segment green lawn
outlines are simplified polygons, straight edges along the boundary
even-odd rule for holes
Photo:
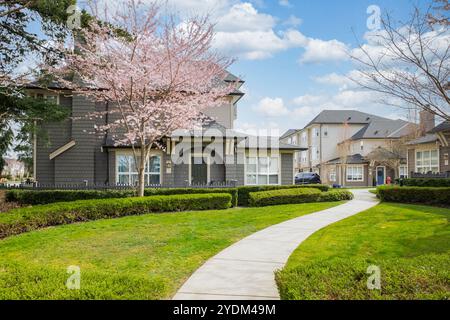
[[[450,299],[450,229],[449,225],[450,209],[400,204],[383,203],[367,211],[332,225],[316,233],[299,246],[295,253],[291,256],[285,269],[277,274],[277,282],[283,299]],[[367,289],[367,268],[371,265],[379,266],[381,273],[381,291]]]
[[[54,227],[0,240],[0,299],[159,299],[170,298],[188,277],[209,258],[228,246],[246,236],[271,225],[306,214],[326,209],[342,203],[318,203],[259,208],[239,208],[226,210],[135,216]],[[67,267],[72,265],[79,266],[81,270],[81,290],[68,290],[64,284],[69,276],[66,272]]]

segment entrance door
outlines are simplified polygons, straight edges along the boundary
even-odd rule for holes
[[[377,185],[384,185],[385,183],[385,174],[386,168],[384,167],[377,167],[376,173],[377,171],[377,177],[376,182],[377,180]]]
[[[206,185],[208,182],[208,166],[207,164],[202,157],[193,157],[192,160],[191,164],[192,168],[191,175],[191,183],[194,185]]]

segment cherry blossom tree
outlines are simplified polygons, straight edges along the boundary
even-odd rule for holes
[[[236,87],[233,83],[225,84],[226,70],[233,61],[213,51],[211,45],[214,35],[214,27],[207,17],[196,17],[183,20],[172,14],[165,14],[157,4],[142,3],[138,1],[128,0],[123,7],[116,8],[118,13],[110,15],[106,10],[102,12],[102,17],[91,21],[88,27],[80,31],[78,37],[79,41],[74,51],[67,54],[61,68],[52,71],[58,75],[60,81],[71,87],[74,93],[82,94],[96,102],[107,102],[115,106],[104,112],[93,112],[89,117],[104,117],[109,114],[114,120],[105,125],[95,127],[96,131],[111,136],[117,146],[127,145],[132,147],[135,163],[138,170],[138,196],[144,196],[145,168],[152,148],[163,148],[161,141],[178,129],[190,129],[204,121],[203,110],[223,104],[225,97]],[[71,81],[66,80],[69,72],[73,77]],[[108,17],[107,24],[104,17]]]

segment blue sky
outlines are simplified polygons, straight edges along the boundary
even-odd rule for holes
[[[414,4],[425,5],[428,1],[394,0],[338,0],[305,1],[293,0],[288,1],[268,0],[260,1],[229,1],[229,6],[220,9],[224,12],[219,20],[218,33],[223,29],[229,33],[229,37],[248,29],[248,37],[258,36],[258,27],[248,27],[242,22],[234,28],[222,26],[226,22],[231,22],[225,18],[234,9],[236,18],[243,20],[258,21],[255,17],[262,16],[261,22],[273,17],[272,31],[280,37],[293,29],[308,39],[306,45],[299,38],[299,44],[286,45],[286,48],[271,49],[270,41],[261,51],[267,50],[267,56],[249,56],[248,51],[252,50],[253,45],[247,45],[244,36],[241,43],[246,49],[232,46],[229,53],[238,57],[238,61],[232,66],[231,71],[246,80],[245,89],[247,95],[239,102],[237,127],[247,129],[267,127],[276,128],[281,132],[289,128],[301,128],[323,109],[333,109],[350,108],[393,118],[406,116],[402,110],[380,105],[376,96],[353,87],[352,84],[345,85],[346,78],[341,78],[356,68],[343,54],[338,52],[341,46],[351,50],[357,47],[356,37],[365,43],[364,34],[369,31],[367,25],[367,8],[372,5],[378,5],[383,12],[387,11],[400,19],[406,19]],[[227,47],[226,43],[218,46],[223,50]],[[269,30],[269,22],[267,27],[261,27],[261,30]],[[236,15],[239,10],[248,14]],[[223,24],[220,19],[226,20]]]
[[[355,52],[358,39],[370,49],[377,49],[363,37],[369,30],[367,23],[370,14],[366,13],[370,6],[378,6],[382,12],[388,12],[399,19],[406,19],[415,5],[427,7],[430,0],[233,0],[168,0],[169,6],[184,14],[209,13],[217,25],[214,46],[218,50],[239,60],[229,70],[246,81],[243,89],[247,94],[239,103],[236,127],[242,129],[254,129],[269,128],[276,129],[268,134],[281,134],[289,128],[301,128],[323,109],[354,109],[392,118],[406,117],[405,111],[378,104],[379,97],[372,93],[360,90],[347,78],[355,69],[346,52]],[[120,2],[120,0],[108,0],[108,4]]]

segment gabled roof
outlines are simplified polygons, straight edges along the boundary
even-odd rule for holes
[[[408,142],[407,145],[413,145],[430,143],[438,141],[438,138],[436,134],[426,134],[428,135],[423,136]]]
[[[366,125],[359,131],[351,137],[352,140],[367,139],[399,138],[409,133],[411,129],[410,127],[411,123],[401,120],[392,120],[388,119],[382,120],[375,119]]]
[[[361,154],[355,154],[346,157],[345,164],[364,164],[370,162],[364,158]],[[333,159],[327,162],[327,164],[333,165],[334,164],[342,164],[342,158],[335,158],[337,159]]]
[[[309,123],[305,127],[305,128],[313,124],[339,124],[343,123],[354,124],[367,124],[375,120],[390,120],[385,118],[370,114],[354,110],[324,110]]]
[[[450,121],[444,121],[429,132],[430,133],[436,133],[444,131],[450,131]]]
[[[296,129],[290,129],[284,133],[280,138],[280,139],[284,139],[294,134],[299,130]]]

